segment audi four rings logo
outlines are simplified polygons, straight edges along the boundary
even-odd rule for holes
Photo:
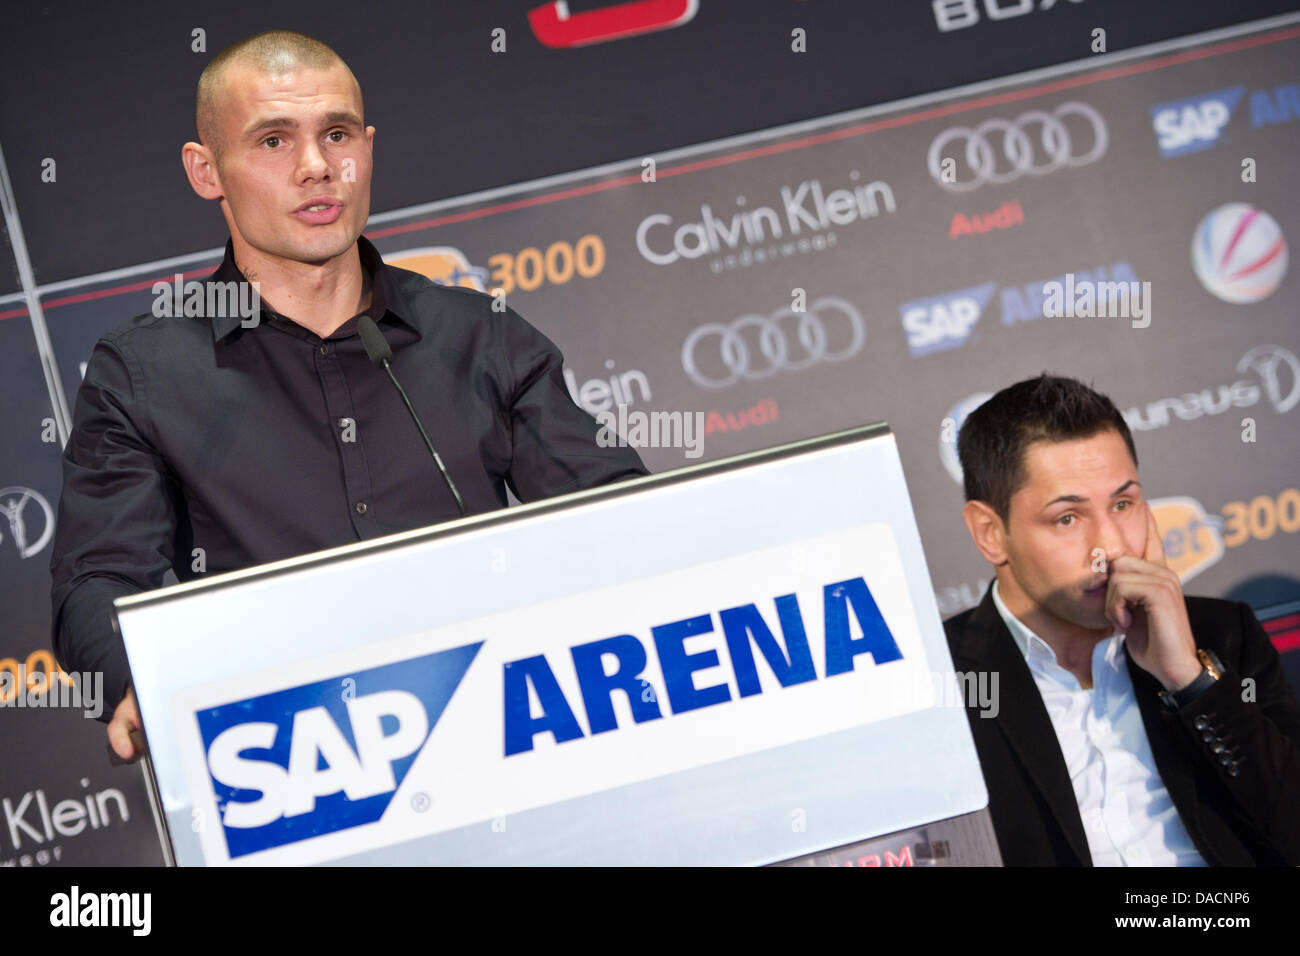
[[[975,127],[952,127],[939,134],[931,144],[928,155],[928,168],[935,181],[951,191],[967,192],[987,183],[1009,183],[1027,173],[1040,177],[1065,166],[1077,167],[1092,163],[1104,155],[1108,147],[1108,130],[1100,114],[1092,107],[1082,102],[1072,101],[1061,104],[1052,111],[1028,110],[1011,121],[999,118],[987,120]],[[954,178],[944,179],[942,164],[948,157],[944,149],[964,142],[965,167],[958,170]],[[1091,147],[1085,150],[1086,141],[1076,142],[1063,120],[1070,116],[1080,116],[1091,128]],[[1007,160],[1009,167],[1003,169],[997,153]]]
[[[714,389],[724,388],[742,379],[758,380],[781,370],[790,372],[802,370],[820,361],[841,361],[857,355],[861,350],[867,335],[864,320],[856,308],[844,299],[828,296],[816,299],[804,313],[786,307],[769,316],[745,315],[728,324],[710,323],[698,327],[686,338],[682,352],[683,369],[699,386]]]

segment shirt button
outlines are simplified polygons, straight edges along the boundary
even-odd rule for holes
[[[358,514],[364,515],[367,511],[367,504],[363,501],[356,503],[355,509]]]
[[[329,350],[329,346],[323,343],[322,343],[320,347],[320,355],[327,355]]]

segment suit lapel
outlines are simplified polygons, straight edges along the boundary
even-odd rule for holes
[[[995,722],[1031,778],[1046,800],[1074,852],[1086,865],[1092,860],[1073,788],[1055,731],[1027,663],[994,605],[991,586],[957,638],[954,659],[959,669],[995,672],[1000,675],[1000,710]]]

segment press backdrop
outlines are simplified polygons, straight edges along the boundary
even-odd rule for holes
[[[574,398],[594,413],[681,413],[704,426],[676,446],[640,449],[655,472],[882,419],[896,432],[939,604],[945,617],[977,602],[990,576],[965,533],[953,441],[962,417],[991,391],[1045,369],[1082,378],[1111,395],[1134,427],[1146,495],[1155,500],[1168,556],[1192,592],[1249,601],[1268,626],[1294,681],[1300,676],[1300,473],[1300,290],[1285,244],[1300,233],[1300,21],[1292,4],[997,0],[610,4],[570,0],[568,21],[550,3],[496,3],[372,3],[359,21],[354,4],[223,5],[121,9],[53,2],[5,16],[0,92],[6,242],[0,278],[0,672],[49,671],[49,553],[69,409],[96,338],[152,307],[154,283],[210,273],[226,237],[219,211],[190,192],[179,163],[180,144],[192,138],[193,84],[213,52],[257,30],[290,26],[330,42],[359,76],[377,149],[369,235],[389,260],[446,282],[505,289],[509,304],[560,344]],[[138,767],[109,766],[102,725],[69,708],[18,708],[11,692],[0,709],[0,865],[157,863],[157,838]],[[1134,282],[1144,316],[1050,317],[1043,286],[1067,276],[1075,289],[1089,282]],[[645,21],[617,40],[604,34],[643,13]],[[602,562],[639,543],[612,540]]]

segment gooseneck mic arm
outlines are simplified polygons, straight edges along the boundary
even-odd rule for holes
[[[430,439],[407,395],[392,370],[391,363],[392,350],[373,319],[368,314],[362,314],[358,320],[358,329],[363,346],[370,360],[385,370],[399,393],[436,465],[455,499],[461,515],[466,516],[466,510],[461,496]]]

